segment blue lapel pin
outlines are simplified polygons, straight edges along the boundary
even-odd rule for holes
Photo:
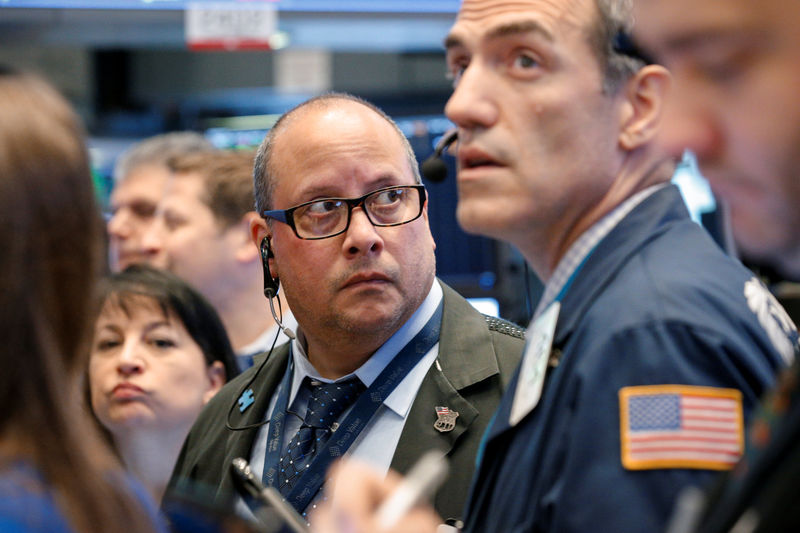
[[[243,392],[237,401],[239,405],[240,412],[244,412],[248,407],[254,403],[254,394],[253,389],[248,389]]]

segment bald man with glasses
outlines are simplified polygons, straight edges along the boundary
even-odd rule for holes
[[[187,439],[172,479],[173,490],[193,485],[211,487],[220,502],[235,491],[229,468],[232,458],[245,457],[263,484],[275,486],[300,513],[314,509],[326,469],[336,457],[346,454],[367,461],[383,472],[393,469],[405,473],[424,452],[436,448],[449,457],[452,472],[435,497],[437,511],[445,518],[460,519],[479,443],[523,350],[523,331],[510,323],[481,314],[435,276],[435,243],[429,228],[427,198],[413,151],[397,125],[377,107],[350,95],[330,94],[310,100],[284,115],[263,141],[254,167],[256,206],[262,217],[251,224],[252,239],[261,249],[265,264],[265,294],[274,296],[280,286],[297,321],[296,340],[279,348],[220,392],[203,413]]]

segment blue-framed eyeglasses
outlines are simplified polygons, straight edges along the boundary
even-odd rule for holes
[[[299,239],[313,240],[328,238],[341,234],[349,228],[353,208],[361,206],[372,226],[381,227],[397,226],[411,222],[420,216],[426,199],[426,192],[423,185],[408,185],[381,188],[358,198],[324,198],[303,203],[288,209],[263,211],[261,215],[289,225]]]

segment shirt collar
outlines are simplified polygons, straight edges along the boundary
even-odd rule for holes
[[[534,320],[555,300],[575,271],[588,256],[598,243],[614,229],[624,217],[640,203],[652,194],[668,185],[667,183],[660,183],[640,191],[627,199],[593,225],[578,238],[570,247],[567,252],[558,263],[556,268],[545,286],[544,291],[533,317]]]

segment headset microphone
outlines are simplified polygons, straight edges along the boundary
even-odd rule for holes
[[[432,154],[421,163],[420,168],[423,175],[426,180],[432,182],[440,182],[444,181],[447,175],[447,167],[445,163],[442,159],[442,154],[451,144],[457,140],[457,130],[453,129],[445,133],[437,144]]]
[[[271,313],[276,323],[286,336],[293,340],[296,338],[295,333],[290,329],[282,324],[282,322],[275,310],[273,300],[277,295],[280,287],[278,278],[272,276],[269,266],[269,259],[274,257],[268,237],[263,237],[260,248],[262,259],[262,263],[264,274],[264,293],[268,300]],[[280,311],[280,300],[278,303]]]

